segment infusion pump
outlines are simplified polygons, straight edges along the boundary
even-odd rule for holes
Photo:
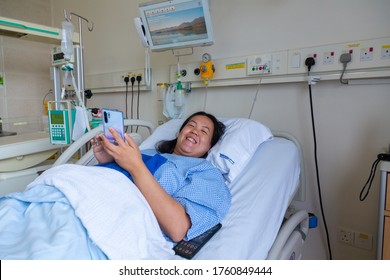
[[[75,117],[75,111],[71,109],[71,103],[68,101],[48,101],[48,122],[49,126],[50,140],[51,144],[71,144],[72,129]]]
[[[51,52],[51,54],[52,66],[56,66],[61,65],[67,63],[65,60],[64,54],[62,51],[60,46],[53,46]],[[75,63],[74,57],[74,55],[72,55],[70,61],[67,62]]]

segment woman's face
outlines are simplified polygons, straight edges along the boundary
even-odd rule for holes
[[[208,152],[211,147],[211,141],[214,131],[214,126],[212,120],[205,116],[200,115],[196,115],[190,119],[180,132],[177,141],[175,148],[173,153],[178,155],[196,157],[201,157]]]

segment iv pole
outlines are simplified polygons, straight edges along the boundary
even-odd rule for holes
[[[85,97],[84,90],[85,92],[84,81],[84,60],[83,51],[82,30],[82,20],[86,21],[88,25],[88,30],[91,32],[93,29],[93,23],[89,21],[85,18],[75,13],[71,12],[69,18],[70,22],[72,19],[71,20],[72,15],[78,17],[79,35],[79,50],[80,51],[76,52],[78,56],[77,59],[77,70],[78,68],[77,75],[78,85],[79,89],[82,94],[82,100],[85,105]],[[66,10],[64,10],[65,16],[67,19]]]
[[[84,61],[83,52],[82,29],[82,19],[88,23],[88,30],[91,31],[93,30],[93,23],[87,19],[83,17],[72,12],[70,14],[68,19],[68,16],[66,10],[64,10],[64,16],[67,21],[71,21],[71,16],[73,15],[78,17],[79,33],[79,45],[75,47],[75,55],[77,75],[77,81],[79,90],[82,95],[82,101],[85,105],[85,99],[84,90],[85,92],[84,83]],[[56,67],[52,67],[53,81],[53,85],[54,101],[61,101],[61,87],[59,67],[54,66]]]
[[[73,46],[76,65],[77,83],[76,85],[75,80],[72,73],[72,78],[74,87],[79,100],[79,105],[85,109],[86,102],[85,99],[84,74],[84,60],[83,53],[82,30],[82,19],[88,23],[88,30],[91,31],[93,30],[93,23],[89,21],[85,18],[79,15],[71,12],[68,19],[67,11],[64,10],[65,21],[72,22],[72,15],[78,17],[79,33],[79,46]],[[62,101],[61,91],[60,66],[52,66],[53,82],[53,87],[54,99],[56,102],[56,110],[60,109],[57,102]],[[81,149],[81,155],[85,154],[85,149]],[[70,62],[69,66],[71,71],[73,71],[73,67]],[[65,65],[65,69],[67,70],[68,65]],[[63,54],[66,51],[62,50]],[[62,34],[63,37],[67,35]],[[87,117],[85,114],[84,116],[86,119]],[[66,32],[63,29],[62,32]],[[87,126],[88,131],[89,127]],[[69,40],[73,41],[72,39]]]

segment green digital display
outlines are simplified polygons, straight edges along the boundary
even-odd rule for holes
[[[61,112],[61,114],[54,114],[52,112],[50,117],[51,119],[51,124],[64,124],[64,116]]]

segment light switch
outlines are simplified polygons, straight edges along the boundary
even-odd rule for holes
[[[291,68],[300,68],[300,60],[301,56],[300,53],[293,53],[291,57],[290,64]]]

